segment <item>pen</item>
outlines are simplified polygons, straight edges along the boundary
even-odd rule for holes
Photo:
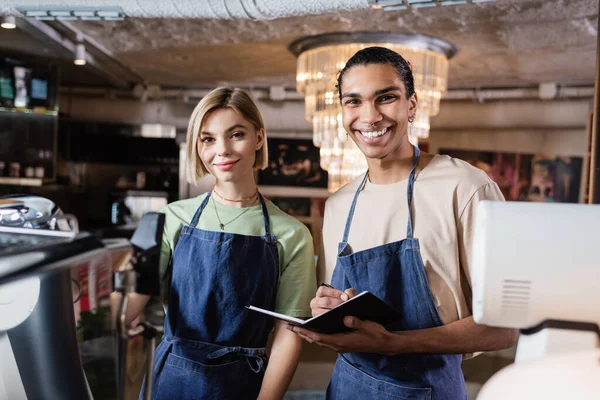
[[[335,289],[334,287],[326,283],[321,283],[320,286],[324,286],[326,287]]]

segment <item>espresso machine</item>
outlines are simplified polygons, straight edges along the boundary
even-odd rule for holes
[[[107,316],[113,328],[107,339],[113,346],[115,365],[116,398],[125,400],[125,380],[127,365],[127,342],[137,336],[144,337],[149,369],[145,372],[151,374],[156,329],[150,324],[143,322],[134,327],[125,325],[125,312],[127,305],[127,294],[134,291],[145,294],[159,295],[158,263],[165,215],[158,213],[148,213],[142,219],[132,238],[101,240],[86,232],[79,232],[76,217],[65,214],[50,200],[35,195],[0,197],[0,358],[0,399],[21,400],[46,399],[77,400],[94,399],[82,362],[76,324],[74,304],[82,300],[82,293],[88,293],[86,308],[93,302],[89,293],[99,289],[89,281],[83,284],[72,271],[94,265],[109,265],[109,275],[101,289],[119,295],[118,308]],[[147,399],[152,387],[147,387]],[[147,378],[148,386],[152,380]]]

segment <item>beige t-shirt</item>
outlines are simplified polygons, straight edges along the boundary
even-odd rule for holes
[[[447,324],[472,315],[471,298],[470,259],[473,234],[474,216],[479,200],[505,200],[497,184],[482,171],[461,160],[438,154],[416,176],[412,206],[414,237],[418,239],[425,270],[437,309],[443,322]],[[353,253],[406,238],[408,211],[406,192],[408,179],[392,184],[378,185],[367,182],[358,199],[349,235],[348,241]],[[322,246],[318,264],[318,274],[321,281],[330,282],[336,262],[338,243],[342,241],[345,225],[353,197],[365,175],[361,175],[332,195],[326,202],[323,227]]]

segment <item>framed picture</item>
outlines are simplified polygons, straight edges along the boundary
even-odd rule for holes
[[[269,167],[258,172],[258,184],[265,186],[287,186],[300,187],[327,188],[327,172],[320,167],[320,160],[319,149],[313,144],[311,140],[301,139],[293,139],[272,138],[268,139],[269,161]]]
[[[485,171],[491,179],[497,183],[507,201],[563,202],[575,203],[579,202],[582,173],[583,158],[557,155],[542,155],[501,152],[494,152],[463,150],[440,149],[440,154],[444,154],[461,159]]]

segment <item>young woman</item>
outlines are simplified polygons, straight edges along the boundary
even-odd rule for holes
[[[166,215],[161,258],[161,272],[165,279],[165,297],[167,308],[163,340],[157,348],[153,381],[153,399],[281,399],[294,373],[301,348],[301,340],[281,323],[275,324],[273,342],[268,363],[265,351],[268,337],[273,328],[273,319],[247,310],[246,306],[252,305],[299,317],[310,316],[310,300],[316,288],[316,280],[312,239],[307,228],[265,199],[258,191],[254,176],[255,170],[265,168],[268,162],[266,134],[261,115],[248,93],[240,89],[218,88],[203,98],[192,113],[187,134],[188,177],[194,182],[208,173],[216,177],[216,184],[210,192],[198,197],[174,202],[162,210]]]

